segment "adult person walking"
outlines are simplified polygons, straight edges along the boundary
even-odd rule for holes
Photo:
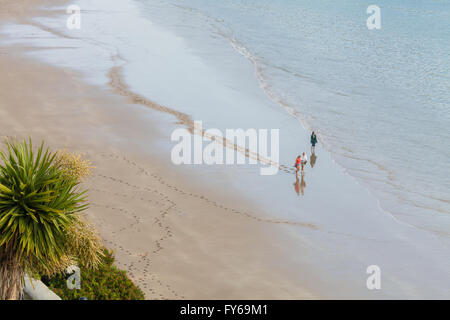
[[[306,153],[307,152],[303,152],[302,156],[301,157],[301,175],[303,175],[304,171],[304,167],[308,161],[308,159]]]
[[[315,151],[315,146],[317,142],[317,137],[314,131],[312,131],[311,137],[310,142],[311,140],[311,151],[313,155]]]

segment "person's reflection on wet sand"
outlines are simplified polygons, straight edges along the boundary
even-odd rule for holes
[[[313,168],[316,162],[317,158],[316,154],[313,152],[310,157],[310,162],[311,168]]]
[[[306,184],[304,180],[304,176],[302,174],[301,178],[300,187],[300,191],[302,195],[304,195],[304,191],[306,187]]]
[[[295,181],[294,186],[295,191],[299,197],[300,195],[300,182],[297,174],[296,177],[296,183]]]
[[[298,174],[296,177],[296,182],[292,185],[294,185],[295,192],[296,192],[298,196],[303,195],[304,195],[304,191],[306,186],[306,184],[304,180],[304,175],[301,175],[301,182],[299,179]]]

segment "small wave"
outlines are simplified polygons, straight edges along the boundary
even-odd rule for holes
[[[265,66],[270,66],[263,58],[253,55],[249,49],[235,36],[231,28],[227,27],[224,23],[213,23],[212,26],[216,34],[222,37],[234,48],[236,52],[248,59],[252,63],[257,80],[260,86],[270,100],[281,106],[290,115],[297,119],[304,129],[311,131],[313,127],[304,114],[300,112],[286,101],[273,92],[272,87],[265,77]],[[395,181],[395,175],[393,171],[382,164],[369,158],[357,157],[353,151],[351,154],[336,154],[351,160],[355,161],[368,163],[374,167],[373,174],[378,175],[382,171],[384,179],[376,179],[380,182],[384,183],[397,191],[395,195],[399,201],[409,203],[412,207],[421,208],[444,214],[448,213],[447,210],[439,208],[439,206],[424,205],[412,199],[418,196],[424,199],[430,199],[444,203],[449,203],[449,200],[434,197],[430,194],[422,193],[411,189]],[[316,82],[311,77],[292,71],[285,67],[271,64],[270,67],[285,73],[287,77],[292,76],[304,80],[310,80]],[[321,137],[322,144],[326,150],[332,154],[335,153],[330,149],[327,136],[332,140],[336,137],[329,135],[323,130],[319,129],[315,129]],[[350,97],[351,95],[334,89],[331,93],[345,97]],[[373,181],[372,177],[370,179],[358,177],[365,181],[370,186]],[[353,165],[347,169],[352,170],[359,165]],[[412,195],[408,197],[401,195],[405,193]],[[346,168],[340,161],[338,164]]]

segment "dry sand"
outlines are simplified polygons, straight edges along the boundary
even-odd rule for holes
[[[213,191],[214,187],[191,183],[187,177],[171,172],[170,166],[150,152],[139,149],[140,143],[147,141],[151,149],[166,138],[158,128],[172,125],[179,120],[175,116],[142,106],[125,95],[117,94],[110,88],[95,87],[83,83],[80,75],[72,71],[53,67],[22,56],[30,47],[0,47],[0,132],[2,136],[31,137],[37,143],[44,139],[52,149],[66,148],[70,151],[83,152],[96,166],[93,176],[84,184],[89,190],[90,208],[88,214],[97,227],[107,247],[116,250],[117,265],[128,271],[130,276],[144,291],[147,299],[288,299],[311,298],[311,294],[302,289],[297,277],[291,277],[284,265],[279,262],[281,258],[280,245],[272,240],[282,229],[284,222],[261,219],[256,213],[259,209],[241,199]],[[0,1],[0,23],[12,21],[29,23],[28,17],[34,13],[32,5],[62,3],[64,1]],[[293,228],[315,228],[308,225],[300,225]]]

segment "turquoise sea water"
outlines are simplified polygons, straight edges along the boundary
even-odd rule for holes
[[[193,47],[200,47],[211,38],[222,38],[224,45],[233,46],[237,52],[249,58],[255,66],[256,75],[261,87],[269,97],[293,116],[306,128],[316,130],[323,145],[348,172],[362,181],[379,198],[382,207],[403,220],[446,237],[450,236],[450,128],[450,1],[319,1],[287,0],[280,1],[258,0],[141,0],[136,2],[153,21],[171,28],[186,38]],[[381,30],[368,30],[366,9],[373,3],[381,8]],[[217,53],[219,66],[221,54]]]

